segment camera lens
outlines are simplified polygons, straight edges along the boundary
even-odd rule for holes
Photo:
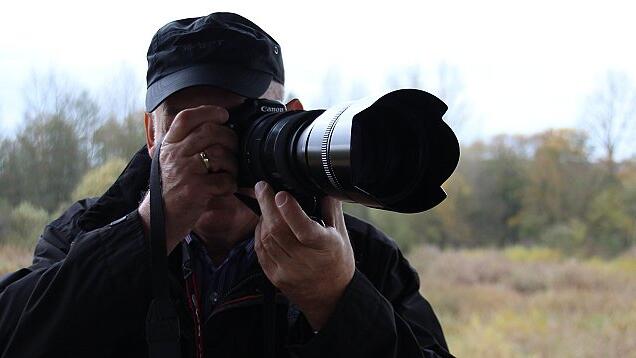
[[[278,190],[288,190],[298,198],[311,198],[330,195],[343,200],[383,209],[401,212],[420,212],[435,206],[446,197],[441,185],[453,172],[459,160],[459,145],[455,134],[441,119],[447,108],[445,104],[434,96],[421,90],[407,89],[392,92],[378,98],[361,100],[336,106],[323,110],[285,112],[263,111],[262,100],[249,105],[252,110],[249,115],[230,115],[238,130],[241,142],[239,184],[252,185],[258,180],[266,180]]]

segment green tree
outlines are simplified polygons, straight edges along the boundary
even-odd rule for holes
[[[488,245],[494,244],[501,246],[519,241],[519,217],[523,204],[523,193],[528,183],[528,171],[529,159],[527,155],[528,138],[521,136],[502,136],[495,137],[489,144],[478,143],[464,150],[459,172],[467,178],[465,186],[469,188],[470,194],[459,207],[464,211],[464,215],[470,226],[471,239],[475,244]]]
[[[6,145],[9,149],[0,175],[0,196],[4,197],[14,204],[22,201],[26,201],[50,211],[55,209],[60,202],[67,199],[81,176],[88,166],[88,162],[86,154],[82,149],[78,136],[72,124],[64,117],[57,115],[42,116],[29,120],[25,128],[18,134],[13,142]]]
[[[137,112],[127,116],[123,120],[119,120],[113,117],[101,124],[92,135],[95,151],[96,163],[102,163],[114,158],[123,158],[128,159],[145,144],[145,133],[143,119],[143,112]]]
[[[627,200],[624,192],[618,188],[609,186],[595,196],[591,203],[587,215],[590,230],[589,243],[589,248],[593,251],[613,255],[629,248],[636,243],[636,222],[629,209]]]
[[[120,158],[113,158],[100,166],[89,170],[82,178],[78,185],[72,193],[71,198],[74,201],[89,197],[101,196],[112,184],[124,168],[126,165],[126,161]]]
[[[523,209],[519,219],[523,236],[532,240],[537,240],[545,229],[555,225],[566,223],[573,219],[583,220],[589,204],[602,185],[602,174],[589,159],[589,149],[586,135],[579,131],[567,129],[551,130],[536,135],[532,138],[535,148],[528,172],[528,178],[529,182],[524,192],[523,201]]]

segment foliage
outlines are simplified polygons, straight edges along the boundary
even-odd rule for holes
[[[0,175],[0,194],[14,204],[24,201],[30,202],[49,210],[53,210],[58,203],[66,199],[87,167],[86,157],[81,148],[79,139],[71,123],[61,116],[54,115],[40,117],[30,121],[13,142],[4,142],[7,150]]]
[[[83,198],[98,196],[102,195],[110,186],[124,168],[127,162],[120,158],[113,158],[102,165],[87,172],[82,178],[77,187],[73,192],[71,196],[72,202]]]
[[[612,74],[595,95],[590,97],[586,131],[571,129],[553,129],[531,135],[504,135],[462,146],[459,167],[443,187],[449,196],[440,205],[424,213],[405,215],[348,204],[345,210],[376,225],[394,239],[405,252],[421,243],[435,244],[440,247],[514,247],[538,244],[574,255],[616,256],[636,244],[636,157],[629,159],[617,156],[619,144],[629,143],[620,128],[633,128],[631,97],[633,86],[623,77]],[[11,230],[8,218],[12,208],[25,201],[50,213],[62,210],[72,201],[81,197],[101,194],[123,166],[124,162],[145,143],[142,115],[131,96],[135,92],[133,82],[123,81],[123,87],[114,86],[108,101],[99,101],[82,88],[66,88],[58,77],[52,76],[42,81],[35,81],[28,94],[24,125],[13,138],[0,138],[0,236]],[[445,117],[457,130],[465,124],[469,106],[461,91],[459,72],[451,66],[443,66],[432,76],[424,76],[416,65],[401,76],[390,79],[391,86],[427,87],[445,99],[451,108]],[[326,103],[338,102],[343,98],[331,87],[339,81],[339,74],[332,71],[325,80]],[[599,158],[599,145],[606,150]],[[362,87],[354,92],[365,92]]]
[[[618,170],[617,180],[607,180],[605,163],[592,160],[586,134],[570,129],[548,131],[530,136],[499,136],[488,142],[478,142],[463,149],[458,169],[444,185],[448,198],[435,208],[425,213],[410,215],[396,214],[376,210],[357,208],[355,212],[378,226],[393,238],[406,252],[415,244],[424,242],[442,247],[512,246],[522,244],[539,244],[572,254],[595,255],[616,255],[636,244],[636,166],[632,160],[616,163]]]
[[[4,239],[0,239],[0,242],[16,245],[20,245],[28,248],[33,247],[42,232],[50,217],[46,210],[37,207],[27,202],[22,202],[10,212],[8,222],[8,227],[4,235]]]
[[[112,158],[129,158],[145,144],[145,134],[143,122],[143,113],[136,112],[127,116],[122,120],[111,118],[103,123],[93,134],[93,142],[96,149],[96,158],[98,163],[102,163]]]
[[[557,262],[562,260],[563,254],[558,250],[552,249],[545,247],[538,247],[512,246],[505,249],[503,253],[506,258],[514,262]]]

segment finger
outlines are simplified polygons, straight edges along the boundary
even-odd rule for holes
[[[289,193],[282,191],[276,194],[275,201],[278,210],[282,217],[298,240],[305,245],[310,244],[313,239],[319,236],[322,228],[319,224],[307,216],[298,203]]]
[[[237,190],[236,180],[231,174],[224,172],[218,173],[195,174],[196,181],[191,182],[192,190],[199,194],[204,196],[207,198],[213,198],[213,197],[230,195]]]
[[[218,124],[222,124],[226,122],[229,116],[227,110],[221,107],[208,105],[205,105],[194,108],[186,109],[178,113],[165,136],[164,141],[169,143],[173,143],[181,141],[191,132],[196,128],[204,123],[210,122]]]
[[[238,174],[238,162],[233,153],[226,148],[219,145],[214,145],[207,148],[202,152],[205,152],[208,158],[209,171],[207,168],[201,157],[200,152],[198,152],[192,156],[194,158],[201,162],[201,166],[205,172],[215,173],[222,172],[229,172],[235,179]]]
[[[229,173],[223,172],[218,173],[212,173],[207,175],[210,181],[211,193],[214,196],[224,196],[233,194],[237,190],[237,186],[235,178]]]
[[[268,277],[276,270],[278,266],[274,260],[266,250],[265,251],[261,244],[259,251],[256,251],[259,263]]]
[[[262,218],[259,218],[258,222],[255,228],[254,237],[254,250],[258,252],[262,249],[260,235],[261,237],[261,228]]]
[[[209,147],[217,145],[224,147],[233,154],[234,156],[238,148],[238,138],[235,132],[230,128],[212,123],[204,123],[195,129],[181,141],[181,145],[184,156],[189,156],[200,152]]]
[[[339,230],[345,229],[344,215],[341,201],[329,196],[326,196],[321,199],[321,207],[323,218],[327,226],[333,227]]]
[[[262,244],[264,249],[269,255],[279,266],[283,265],[288,262],[291,257],[288,252],[285,251],[275,238],[272,233],[268,233],[262,239]]]
[[[284,222],[278,210],[274,201],[274,194],[273,190],[270,185],[263,181],[259,181],[255,186],[255,192],[261,211],[263,219],[267,222],[270,227],[277,227]]]
[[[219,146],[212,146],[185,159],[188,163],[187,168],[194,173],[204,175],[202,174],[228,172],[232,177],[236,178],[238,174],[238,160],[232,155],[230,151],[223,147]],[[207,166],[205,160],[202,156],[202,152],[206,154],[207,160]]]
[[[254,249],[257,255],[258,260],[260,264],[265,272],[272,272],[272,270],[276,268],[276,264],[269,254],[265,250],[262,243],[261,232],[262,222],[262,218],[257,225],[255,232],[255,238]]]
[[[303,247],[303,245],[292,232],[288,229],[283,232],[279,233],[275,232],[271,234],[272,239],[274,240],[277,246],[281,248],[286,254],[289,258],[297,257],[301,251]]]

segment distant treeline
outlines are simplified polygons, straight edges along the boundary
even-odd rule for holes
[[[443,203],[428,212],[411,215],[398,214],[347,204],[346,210],[377,225],[389,234],[406,250],[416,244],[423,243],[454,247],[503,246],[525,244],[541,244],[561,249],[565,252],[586,255],[614,255],[636,244],[636,158],[618,154],[621,148],[631,147],[632,138],[627,135],[634,128],[636,108],[633,86],[629,80],[617,74],[609,74],[608,79],[590,99],[585,111],[588,115],[584,129],[555,129],[532,135],[505,135],[463,146],[459,167],[444,187],[449,196]],[[145,143],[143,114],[132,100],[131,91],[116,90],[121,99],[102,106],[85,91],[65,91],[51,85],[36,92],[41,94],[32,98],[21,125],[13,137],[0,138],[0,244],[33,245],[45,225],[75,200],[103,193],[121,171],[132,154]],[[440,84],[437,93],[452,108],[445,118],[457,130],[469,115],[458,81],[441,80],[458,77],[440,70]],[[408,83],[395,83],[394,87],[419,87],[418,74],[413,70]],[[336,85],[326,80],[324,87],[326,93]]]
[[[573,129],[556,129],[529,136],[516,136],[502,135],[485,142],[478,142],[462,149],[459,167],[445,186],[449,197],[436,208],[424,213],[412,215],[400,215],[351,205],[348,210],[376,223],[407,248],[413,244],[423,242],[456,247],[495,246],[500,247],[519,244],[540,244],[558,248],[570,253],[612,255],[636,245],[636,159],[611,163],[593,159],[586,134]]]

